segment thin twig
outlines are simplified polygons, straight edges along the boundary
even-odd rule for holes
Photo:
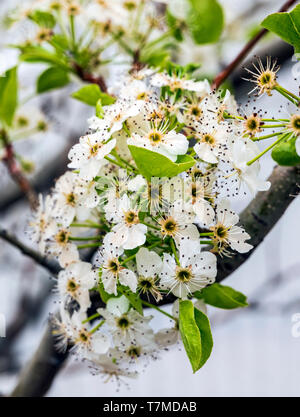
[[[5,153],[3,160],[9,172],[11,177],[16,183],[20,189],[27,198],[32,209],[37,206],[38,202],[37,194],[36,194],[27,178],[24,175],[17,161],[13,145],[10,141],[5,131],[1,131],[1,139],[4,145]]]
[[[15,236],[9,233],[4,229],[0,226],[0,237],[4,240],[20,250],[24,255],[29,257],[41,266],[47,269],[52,275],[56,276],[61,269],[58,264],[49,260],[38,253],[18,240]]]
[[[213,90],[217,90],[222,84],[234,71],[243,61],[245,58],[259,41],[268,33],[268,29],[262,29],[259,33],[250,40],[234,60],[218,75],[213,82],[212,87]],[[288,0],[282,7],[278,12],[286,12],[292,5],[299,0]]]

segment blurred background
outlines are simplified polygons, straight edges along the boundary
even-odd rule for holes
[[[177,347],[160,354],[160,360],[151,363],[137,380],[130,380],[119,387],[90,374],[86,365],[70,359],[54,381],[48,393],[49,396],[268,396],[298,396],[300,392],[300,339],[293,334],[293,316],[300,312],[300,224],[299,220],[300,202],[298,197],[291,205],[284,216],[248,261],[224,282],[249,296],[250,308],[230,312],[209,308],[215,347],[210,360],[200,372],[193,376],[185,354]],[[55,298],[52,289],[53,285],[47,272],[6,243],[0,240],[0,313],[6,317],[7,333],[6,338],[0,338],[0,392],[5,396],[13,388],[23,367],[30,358],[39,344],[49,313],[56,311]],[[47,118],[48,131],[17,141],[16,150],[34,166],[29,178],[40,193],[47,193],[56,178],[66,170],[67,153],[69,149],[87,127],[87,119],[94,111],[68,97],[75,88],[71,85],[64,89],[53,92],[32,100],[24,109],[33,119]],[[176,59],[181,64],[202,61],[202,73],[212,77],[235,56],[265,16],[279,8],[283,1],[268,0],[222,0],[226,13],[226,29],[220,46],[201,47],[187,44],[177,54]],[[32,245],[25,234],[30,213],[28,205],[9,176],[4,165],[0,161],[0,224],[15,234],[23,241]],[[298,92],[300,72],[292,56],[294,50],[270,34],[258,46],[255,53],[263,58],[270,54],[278,57],[281,64],[279,82],[291,91]],[[0,71],[10,68],[17,61],[17,52],[6,46],[18,37],[22,38],[28,29],[22,25],[12,30],[0,29]],[[24,98],[33,92],[35,78],[44,66],[22,64],[19,72]],[[270,116],[289,113],[289,108],[279,94],[273,96],[271,109],[269,97],[261,98],[253,105],[267,110]],[[246,104],[251,85],[241,79],[242,73],[238,71],[231,80],[239,104]],[[265,178],[271,173],[274,163],[267,155],[262,162],[262,174]],[[18,1],[2,0],[0,6],[0,18]],[[236,202],[236,209],[240,212],[248,203],[251,197],[244,197]],[[153,320],[154,329],[165,327],[161,315]],[[107,73],[110,84],[120,69]]]

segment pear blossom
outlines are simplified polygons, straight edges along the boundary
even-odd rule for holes
[[[163,261],[163,269],[160,275],[161,280],[160,285],[163,289],[167,289],[173,293],[176,296],[182,299],[187,299],[188,296],[214,282],[217,273],[216,256],[209,252],[205,252],[201,253],[192,253],[190,256],[185,253],[180,253],[180,264],[177,265],[174,257],[169,254],[165,253]]]
[[[75,244],[69,241],[70,233],[69,229],[60,228],[52,238],[47,241],[47,254],[57,257],[59,262],[62,267],[66,267],[70,264],[79,260],[79,254],[77,248]]]
[[[147,294],[149,293],[158,301],[162,299],[162,296],[157,285],[158,278],[162,268],[162,261],[159,255],[156,252],[147,250],[146,248],[140,248],[136,256],[136,260],[138,277],[138,286],[141,293]]]
[[[120,315],[116,315],[111,313],[105,309],[97,309],[99,314],[104,317],[107,326],[112,336],[114,344],[122,350],[126,350],[130,346],[139,344],[146,345],[149,343],[153,343],[154,339],[154,333],[149,324],[153,316],[141,316],[136,310],[132,309],[127,313]]]
[[[32,240],[38,243],[39,251],[43,254],[45,253],[46,245],[47,240],[53,236],[57,231],[58,228],[56,220],[53,217],[53,212],[54,202],[53,197],[49,195],[44,199],[43,199],[42,195],[39,195],[39,204],[34,214],[32,219],[29,224],[31,229],[30,230],[30,236]]]
[[[250,239],[250,235],[246,233],[244,229],[236,225],[239,221],[239,217],[230,207],[230,203],[227,199],[223,199],[218,205],[216,211],[217,220],[217,224],[209,229],[214,233],[214,240],[221,253],[225,250],[226,252],[226,247],[229,246],[233,249],[241,253],[245,253],[250,251],[254,247],[244,241]]]
[[[104,241],[104,245],[113,245],[117,247],[121,247],[124,249],[133,249],[144,244],[146,239],[147,226],[140,223],[139,217],[139,213],[137,209],[131,207],[131,203],[129,197],[125,194],[120,200],[116,211],[113,215],[113,222],[116,223],[112,228],[112,231],[105,236]]]
[[[259,160],[249,166],[247,164],[250,160],[254,158],[259,154],[259,150],[255,143],[249,140],[245,142],[241,140],[234,142],[232,149],[232,160],[233,168],[236,173],[238,178],[239,184],[245,183],[248,187],[251,193],[255,195],[257,191],[265,191],[269,189],[271,185],[270,181],[265,181],[259,178],[260,169],[260,165]]]
[[[96,271],[92,269],[92,265],[90,263],[78,261],[72,263],[59,273],[57,286],[61,299],[65,300],[69,299],[77,301],[82,311],[86,311],[90,307],[91,303],[89,294],[89,290],[97,285],[97,275]]]
[[[79,144],[74,145],[71,149],[68,156],[71,161],[68,166],[73,169],[77,169],[81,170],[79,175],[81,179],[91,180],[96,177],[104,163],[104,158],[112,151],[116,144],[116,140],[114,139],[108,141],[111,135],[108,131],[102,130],[104,131],[89,134],[80,138]]]
[[[103,284],[104,288],[107,293],[117,295],[117,283],[119,282],[121,285],[128,286],[132,292],[136,292],[137,286],[137,278],[134,272],[128,269],[121,265],[119,258],[123,253],[123,249],[114,247],[110,245],[107,249],[106,247],[99,249],[98,255],[96,260],[97,264],[101,267],[101,280]]]
[[[171,161],[176,162],[178,155],[183,155],[187,153],[188,147],[188,142],[186,138],[182,133],[178,133],[174,130],[168,131],[167,126],[161,125],[162,126],[158,126],[151,128],[141,136],[139,134],[133,133],[131,137],[127,140],[128,145],[131,145],[144,148],[148,150],[156,152],[165,156],[171,160]]]

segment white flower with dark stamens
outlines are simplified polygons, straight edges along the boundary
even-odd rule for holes
[[[90,307],[91,303],[89,294],[89,290],[96,286],[98,277],[96,271],[92,269],[92,265],[90,263],[78,261],[71,264],[64,270],[59,273],[57,286],[61,299],[68,302],[68,299],[73,299],[77,301],[82,311],[86,311]]]
[[[161,288],[167,289],[176,296],[182,299],[186,299],[188,296],[214,282],[217,272],[216,256],[209,252],[204,252],[202,253],[194,253],[189,256],[185,253],[180,253],[180,265],[177,265],[174,257],[169,254],[164,253],[163,265],[163,269],[160,275],[161,280],[160,283]]]
[[[228,141],[229,134],[227,128],[219,125],[218,127],[212,127],[204,131],[200,131],[203,129],[200,127],[196,136],[197,140],[197,143],[194,147],[194,149],[197,154],[203,161],[214,164],[218,163],[219,159],[224,153],[226,149],[226,145]]]
[[[113,139],[107,142],[111,135],[106,131],[100,132],[89,134],[80,138],[80,142],[72,147],[68,156],[71,161],[68,166],[73,169],[79,169],[80,173],[79,175],[82,179],[91,180],[97,175],[104,162],[104,158],[112,151],[116,144],[116,140]]]
[[[128,145],[131,145],[144,148],[148,150],[156,152],[161,154],[165,156],[174,162],[176,162],[177,156],[186,154],[188,147],[188,141],[186,137],[182,134],[178,133],[174,130],[168,131],[168,123],[160,123],[152,127],[151,127],[149,123],[149,130],[144,132],[143,136],[138,135],[140,134],[133,133],[131,137],[127,140]]]
[[[79,254],[77,248],[75,244],[69,241],[70,233],[69,229],[59,229],[56,234],[52,238],[47,241],[47,254],[53,255],[57,257],[59,262],[62,267],[66,267],[73,262],[77,262],[79,259]]]
[[[104,241],[104,247],[111,244],[116,247],[121,247],[124,249],[133,249],[144,244],[146,239],[147,226],[140,223],[139,216],[139,212],[136,208],[132,208],[131,201],[127,195],[123,195],[123,196],[118,202],[116,211],[113,215],[113,222],[117,224],[113,226],[112,231],[105,236]]]
[[[80,198],[76,191],[76,183],[78,180],[78,175],[71,172],[67,172],[62,176],[60,177],[56,183],[54,191],[54,195],[55,203],[53,215],[57,218],[58,223],[59,223],[64,227],[68,227],[73,221],[76,216],[80,220],[84,220],[88,218],[90,211],[86,209],[79,204]]]
[[[247,163],[254,158],[259,154],[259,148],[250,140],[248,141],[236,140],[232,147],[231,154],[231,161],[239,182],[238,189],[242,183],[245,183],[253,195],[258,191],[265,191],[269,189],[271,185],[270,181],[265,181],[259,178],[260,169],[260,165],[259,160],[248,166]],[[234,175],[234,170],[233,173],[228,176]]]
[[[190,205],[181,200],[177,200],[171,206],[168,213],[159,221],[161,229],[160,230],[163,237],[172,237],[175,241],[178,247],[182,245],[183,246],[191,245],[196,247],[200,249],[200,245],[199,240],[200,236],[197,227],[193,223],[195,219],[195,214]]]
[[[224,199],[218,205],[216,210],[217,218],[217,224],[209,229],[214,233],[213,241],[214,240],[217,250],[219,249],[220,253],[226,253],[226,247],[230,247],[235,250],[241,253],[245,253],[251,250],[253,246],[245,242],[246,240],[250,239],[250,235],[246,233],[244,229],[236,225],[239,221],[239,216],[230,208],[230,204],[228,200]]]
[[[137,286],[137,278],[134,272],[122,266],[118,258],[125,252],[122,249],[114,247],[110,245],[107,247],[105,247],[99,250],[96,262],[100,266],[102,270],[101,275],[101,280],[103,284],[104,288],[107,293],[117,295],[117,284],[118,282],[122,285],[129,287],[132,292],[136,292]]]
[[[97,309],[98,313],[106,319],[106,324],[113,338],[114,343],[119,349],[124,350],[133,345],[146,345],[149,343],[153,343],[154,339],[154,333],[148,323],[152,318],[152,316],[141,316],[136,310],[132,309],[127,313],[119,315],[115,315],[104,309]]]
[[[67,326],[68,331],[70,340],[73,346],[72,349],[76,351],[78,354],[84,358],[88,357],[91,352],[97,354],[103,354],[107,352],[110,347],[110,342],[108,336],[100,331],[92,332],[88,328],[89,325],[82,323],[83,315],[80,313],[74,312]]]
[[[104,124],[108,126],[108,130],[111,135],[123,129],[123,124],[128,118],[134,117],[138,115],[140,111],[140,107],[135,101],[131,101],[127,99],[119,99],[117,102],[111,105],[103,107],[104,114],[102,119],[95,119],[97,118],[90,119],[90,127],[98,129],[102,127]]]
[[[253,63],[254,71],[247,68],[244,69],[253,77],[250,79],[244,79],[251,82],[255,84],[255,86],[249,94],[256,91],[259,96],[265,93],[271,96],[272,94],[272,90],[278,85],[277,78],[277,73],[280,68],[277,64],[277,60],[272,63],[271,57],[267,57],[266,67],[265,68],[260,58],[259,60],[258,58],[257,65]]]
[[[97,191],[98,184],[95,180],[88,181],[90,180],[84,180],[78,177],[75,186],[75,193],[78,199],[78,204],[77,215],[81,220],[86,220],[86,213],[91,212],[85,208],[92,209],[98,206],[100,202],[100,197]]]
[[[98,355],[91,353],[87,357],[93,362],[91,367],[93,375],[100,375],[106,378],[105,382],[108,382],[109,380],[116,381],[118,384],[120,381],[120,377],[133,378],[137,378],[139,374],[137,370],[133,371],[128,368],[128,363],[124,363],[116,362],[116,359],[114,355],[116,349],[109,349],[106,355]]]
[[[47,196],[44,201],[42,195],[39,195],[39,206],[34,214],[32,219],[29,224],[31,228],[30,232],[30,236],[34,241],[38,243],[39,251],[43,254],[45,253],[46,241],[55,235],[58,229],[56,220],[54,220],[53,216],[53,212],[54,202],[52,196]]]
[[[156,300],[157,302],[163,298],[161,294],[157,285],[158,277],[161,271],[162,267],[162,261],[160,257],[156,252],[150,251],[145,248],[140,248],[136,256],[136,260],[138,276],[138,288],[141,294],[146,294],[150,293]]]

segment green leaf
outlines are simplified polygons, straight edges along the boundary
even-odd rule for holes
[[[199,295],[199,293],[193,294],[204,300],[205,303],[221,309],[234,309],[238,308],[247,307],[248,305],[246,296],[230,287],[221,285],[221,284],[216,283],[212,285],[203,289]]]
[[[194,373],[200,369],[201,357],[202,357],[201,336],[200,331],[195,319],[194,306],[192,302],[187,300],[188,301],[181,301],[179,305],[179,328],[182,340],[184,346],[192,367]]]
[[[202,312],[196,308],[194,308],[195,321],[200,331],[201,339],[201,358],[199,367],[201,368],[207,361],[211,354],[213,346],[213,341],[210,324],[208,317]]]
[[[102,92],[97,84],[91,84],[81,88],[81,89],[76,92],[72,94],[72,97],[89,105],[95,107],[97,104],[100,99],[103,106],[108,105],[115,103],[115,98],[107,94]]]
[[[37,81],[37,92],[39,93],[43,93],[53,89],[60,88],[66,86],[70,81],[68,73],[63,69],[58,67],[50,67],[40,75]]]
[[[20,60],[30,63],[46,63],[61,67],[69,71],[70,69],[68,65],[62,57],[48,50],[38,46],[29,46],[24,48],[20,48],[21,50]]]
[[[198,44],[205,44],[212,43],[218,41],[222,33],[224,25],[224,15],[223,10],[220,4],[215,0],[188,0],[190,4],[190,7],[185,21],[189,29],[194,40]]]
[[[139,314],[143,315],[143,307],[142,302],[138,294],[131,291],[126,287],[120,285],[119,287],[119,291],[125,296],[126,296],[132,306]]]
[[[143,176],[149,180],[153,177],[173,177],[186,170],[190,168],[195,164],[195,159],[188,155],[182,155],[178,156],[176,163],[173,162],[168,158],[156,152],[153,152],[140,147],[129,145],[130,151],[140,172]]]
[[[17,67],[14,67],[5,72],[1,78],[0,76],[0,120],[7,125],[11,127],[13,120],[14,116],[18,103],[18,86],[17,71]]]
[[[297,154],[295,145],[297,138],[298,137],[293,136],[293,137],[285,141],[280,142],[280,143],[273,148],[272,153],[272,157],[274,161],[276,161],[279,165],[284,166],[295,166],[299,164],[300,164],[300,156]]]
[[[51,13],[38,10],[34,10],[29,16],[30,19],[40,26],[43,27],[51,29],[55,27],[56,22],[55,18]]]
[[[69,43],[68,39],[65,35],[59,34],[55,34],[57,35],[52,36],[51,40],[48,42],[60,53],[67,50],[69,47]]]
[[[270,15],[262,22],[262,26],[270,31],[274,32],[276,34],[288,43],[294,46],[296,54],[300,52],[300,3],[292,11],[288,13],[275,13]]]

